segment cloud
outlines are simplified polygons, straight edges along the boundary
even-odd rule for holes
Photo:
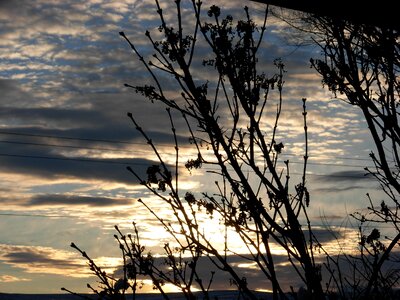
[[[92,273],[87,264],[86,259],[82,257],[78,251],[66,251],[50,247],[34,246],[12,245],[0,244],[0,262],[14,268],[21,269],[28,274],[39,274],[43,275],[48,274],[57,275],[61,275],[65,278],[84,278],[89,279]],[[114,272],[117,267],[121,265],[121,258],[108,256],[91,257],[96,260],[97,265],[110,274]]]
[[[350,185],[352,186],[347,186],[343,187],[343,186],[338,187],[338,186],[327,187],[313,188],[313,192],[326,193],[338,193],[347,191],[358,190],[356,189],[365,190],[367,187],[368,186],[356,185]],[[371,188],[370,184],[368,187],[369,188]],[[376,188],[378,189],[379,187],[377,186]]]
[[[89,128],[97,125],[100,121],[104,121],[105,117],[100,112],[96,111],[81,109],[50,108],[35,108],[32,107],[28,108],[4,108],[0,113],[0,119],[5,120],[14,119],[18,118],[21,123],[30,124],[34,123],[38,121],[45,123],[48,127],[65,129],[77,127],[82,127]]]
[[[71,178],[87,180],[91,181],[96,180],[107,182],[117,182],[127,184],[138,184],[137,180],[131,173],[126,170],[126,166],[131,166],[141,177],[145,178],[147,167],[160,164],[152,160],[137,158],[104,158],[81,156],[76,154],[72,156],[65,153],[59,152],[61,148],[41,147],[25,145],[26,146],[16,148],[14,144],[3,144],[0,158],[1,166],[1,171],[4,173],[19,174],[50,179]]]
[[[259,289],[266,290],[271,289],[271,284],[265,275],[257,265],[252,262],[252,258],[248,255],[228,255],[227,260],[229,264],[237,273],[240,278],[246,278],[249,288],[253,290]],[[235,290],[236,288],[232,283],[232,276],[227,272],[222,271],[215,264],[219,265],[218,260],[212,256],[209,257],[203,256],[198,259],[196,272],[206,285],[211,278],[211,273],[215,272],[211,285],[211,290]],[[279,279],[280,284],[285,291],[289,291],[291,286],[298,289],[301,281],[291,265],[288,261],[287,254],[283,253],[274,255],[274,261],[276,273]],[[315,232],[321,243],[327,243],[333,241],[337,240],[330,231],[323,229],[316,229]],[[165,262],[165,257],[154,257],[155,265],[168,275],[170,270]],[[123,270],[121,267],[116,269],[113,275],[118,278],[123,277]],[[316,254],[316,262],[319,258],[317,252]],[[184,258],[184,260],[190,261],[190,258]],[[334,229],[332,233],[338,233]]]
[[[130,185],[139,184],[137,180],[131,173],[126,170],[125,166],[130,166],[144,178],[148,167],[158,163],[144,159],[90,159],[78,157],[71,158],[65,157],[34,156],[29,154],[27,157],[19,156],[4,156],[0,157],[0,161],[2,165],[2,172],[16,173],[50,179],[55,179],[64,177],[69,178],[81,179],[91,181],[116,182],[122,183]]]
[[[212,276],[212,272],[216,272],[210,285],[212,290],[233,290],[237,289],[232,283],[232,276],[227,272],[222,271],[211,261],[213,260],[218,264],[217,260],[212,256],[209,257],[203,256],[198,259],[196,271],[204,284],[207,286]],[[270,282],[262,272],[262,271],[249,264],[248,256],[231,255],[226,258],[235,271],[236,270],[240,278],[246,277],[250,289],[261,289],[259,288],[268,289],[270,286]],[[165,262],[165,257],[155,257],[155,265],[162,271],[168,274],[170,270]],[[276,256],[274,261],[277,265],[287,262],[287,256],[284,255],[280,256]],[[288,272],[290,275],[287,281],[297,282],[298,278],[296,272]],[[118,278],[123,277],[123,269],[120,267],[116,269],[113,275]],[[279,269],[288,268],[286,263],[285,266]],[[288,284],[285,288],[289,288]],[[148,286],[145,290],[149,290]],[[190,261],[190,259],[183,259]]]
[[[31,281],[31,279],[24,278],[12,276],[13,275],[0,275],[0,282],[8,283],[13,282],[24,282]]]
[[[15,80],[0,78],[0,88],[2,92],[2,111],[10,108],[10,107],[30,105],[36,98],[27,91],[25,91],[19,82]],[[3,119],[0,120],[4,123]]]
[[[0,261],[6,264],[11,265],[16,268],[24,269],[25,272],[30,273],[55,274],[63,274],[78,277],[87,277],[89,272],[85,269],[86,265],[80,260],[78,256],[72,252],[63,251],[49,247],[30,246],[10,245],[0,244]]]
[[[125,167],[129,165],[144,177],[148,166],[156,163],[148,146],[126,116],[127,111],[132,112],[149,136],[167,156],[167,162],[173,164],[173,138],[169,121],[163,105],[152,104],[130,90],[123,87],[124,83],[139,85],[152,83],[151,78],[117,32],[124,30],[147,60],[153,51],[144,35],[146,28],[160,38],[158,30],[159,20],[153,0],[110,1],[106,0],[78,1],[19,0],[17,6],[14,0],[0,0],[0,78],[1,103],[0,114],[0,129],[18,134],[8,135],[0,133],[0,171],[2,178],[0,200],[5,211],[24,209],[24,213],[76,215],[80,218],[41,219],[18,216],[15,222],[3,217],[3,239],[16,244],[34,242],[61,248],[65,238],[73,240],[79,239],[92,251],[105,252],[108,245],[99,247],[99,243],[109,231],[111,223],[127,222],[134,216],[142,226],[144,237],[154,244],[164,239],[157,230],[157,221],[149,220],[149,215],[137,206],[125,210],[120,206],[132,204],[130,199],[143,196],[162,217],[171,218],[163,203],[157,202],[146,193]],[[366,145],[361,143],[355,148],[349,138],[363,140],[365,133],[360,131],[360,117],[346,106],[324,100],[331,97],[329,92],[321,88],[320,78],[309,68],[309,58],[316,54],[315,49],[282,45],[285,31],[283,22],[272,21],[260,57],[259,70],[271,75],[276,71],[272,64],[274,58],[283,57],[286,67],[283,110],[277,136],[291,152],[303,154],[304,145],[301,97],[308,97],[308,115],[309,143],[311,154],[332,156],[358,152]],[[26,278],[23,273],[54,274],[63,275],[65,267],[73,273],[83,264],[72,255],[50,247],[0,245],[0,260],[22,270],[20,276],[0,278],[11,282],[16,278]],[[371,182],[359,172],[351,171],[316,177],[317,192],[334,192],[339,194]],[[200,41],[193,62],[192,69],[198,82],[213,81],[210,68],[201,67],[201,61],[211,53]],[[232,263],[254,283],[264,284],[264,278],[242,260],[232,256]],[[221,1],[222,14],[232,13],[236,19],[245,16],[242,1]],[[175,3],[171,1],[161,1],[166,20],[176,28],[177,23]],[[184,3],[182,20],[185,32],[190,34],[194,20],[189,1]],[[174,79],[165,76],[160,79],[168,96],[179,97]],[[278,264],[277,270],[288,277],[287,284],[293,279],[285,256],[278,255],[276,259]],[[265,5],[250,1],[250,13],[257,21],[261,18]],[[175,124],[180,135],[179,142],[186,143],[184,122],[178,117]],[[211,189],[210,176],[196,177],[204,190]],[[213,287],[224,289],[229,285],[229,276],[222,276]],[[208,277],[212,264],[202,259],[200,266],[204,275]],[[220,106],[221,119],[228,127],[232,122]],[[331,242],[329,234],[322,229],[317,232],[323,241]],[[205,21],[207,9],[216,1],[204,0],[203,7]],[[268,112],[276,113],[275,102],[271,101]],[[185,150],[182,146],[180,160],[186,161]],[[272,118],[265,117],[263,121],[273,124]],[[269,126],[264,137],[269,138],[271,130]],[[187,179],[182,176],[181,192]],[[66,139],[53,138],[49,136],[70,137]],[[82,210],[80,205],[85,205],[87,209]]]
[[[42,205],[85,205],[93,207],[113,206],[124,205],[128,205],[132,204],[132,199],[119,199],[104,197],[95,197],[74,195],[62,194],[42,194],[40,195],[35,195],[30,199],[29,204],[33,206]]]
[[[359,181],[370,181],[374,179],[372,175],[369,173],[365,171],[355,170],[344,170],[346,171],[342,171],[332,172],[326,175],[323,175],[316,177],[315,181],[330,183],[349,183]]]
[[[99,180],[107,182],[118,182],[126,184],[137,184],[137,180],[125,168],[130,165],[138,174],[144,178],[148,167],[160,163],[153,160],[154,156],[150,148],[139,135],[138,133],[131,129],[110,126],[101,128],[80,128],[65,130],[34,128],[13,128],[1,132],[4,139],[0,155],[1,166],[0,170],[4,173],[21,174],[51,179],[70,178],[78,178],[88,180]],[[166,149],[170,148],[167,143],[173,141],[173,137],[169,134],[148,132],[156,144],[161,143]],[[187,140],[181,137],[180,141]],[[4,133],[12,132],[8,135]]]
[[[366,191],[380,191],[381,189],[378,183],[372,175],[362,170],[345,170],[341,171],[331,172],[327,174],[319,174],[314,177],[311,173],[308,177],[313,179],[313,184],[310,184],[310,191],[316,195],[320,195],[329,194],[329,197],[346,197],[342,199],[357,197],[357,192],[364,196]],[[358,197],[347,204],[348,208],[353,207],[355,210],[359,204],[357,200],[363,199],[362,197]]]

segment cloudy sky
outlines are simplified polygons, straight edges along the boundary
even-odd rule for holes
[[[153,0],[126,0],[122,1],[100,0],[71,0],[65,1],[43,0],[1,0],[0,5],[0,179],[0,292],[47,293],[59,292],[62,286],[79,291],[86,291],[86,282],[93,282],[80,256],[68,246],[73,241],[103,265],[113,270],[119,263],[118,249],[113,239],[113,226],[117,224],[129,231],[132,220],[138,223],[145,242],[156,251],[168,239],[137,199],[149,199],[153,208],[162,215],[169,216],[161,203],[151,197],[125,168],[129,165],[141,175],[156,159],[140,135],[126,116],[131,111],[151,138],[157,143],[162,154],[167,155],[174,145],[169,123],[163,105],[150,103],[124,86],[124,84],[149,84],[149,76],[118,33],[123,30],[145,55],[152,54],[144,35],[146,29],[156,33],[159,24]],[[306,97],[308,101],[308,117],[310,158],[308,182],[312,201],[310,215],[315,224],[323,224],[322,215],[331,225],[342,225],[343,230],[354,236],[354,230],[345,215],[361,208],[366,204],[365,192],[380,198],[375,182],[365,177],[363,167],[370,165],[368,154],[373,148],[361,117],[357,110],[332,97],[330,93],[322,88],[318,75],[310,68],[309,59],[320,55],[316,47],[294,45],[286,34],[285,24],[271,17],[263,48],[262,65],[266,73],[274,73],[273,60],[281,57],[286,65],[284,100],[280,137],[285,144],[283,153],[292,163],[296,175],[296,165],[301,166],[303,143],[301,111],[301,98]],[[209,184],[209,175],[184,173],[182,186],[189,190],[205,190]],[[242,15],[243,0],[217,1],[224,11],[237,15]],[[264,5],[248,2],[254,19],[261,19]],[[171,1],[162,1],[167,20],[175,20]],[[202,68],[196,68],[196,78],[207,80],[207,72]],[[222,288],[227,285],[227,279],[221,276],[215,286]],[[183,14],[189,24],[192,16],[188,8]],[[244,274],[255,274],[248,269],[242,266]],[[207,8],[211,1],[203,1]],[[205,54],[198,51],[199,59]]]

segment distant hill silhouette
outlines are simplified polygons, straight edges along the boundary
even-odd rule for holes
[[[82,299],[76,296],[69,294],[14,294],[0,293],[0,300],[77,300]],[[230,291],[210,291],[210,298],[215,299],[225,300],[238,299],[238,295],[239,295],[237,291]],[[135,299],[142,300],[159,300],[163,298],[159,294],[155,293],[149,293],[145,294],[137,294]],[[255,292],[259,300],[272,300],[272,294],[268,293],[259,292]],[[180,293],[169,293],[168,295],[171,300],[182,300],[187,299]],[[82,294],[85,296],[94,299],[92,300],[98,299],[98,296],[91,294]],[[132,294],[127,294],[125,299],[132,299]]]

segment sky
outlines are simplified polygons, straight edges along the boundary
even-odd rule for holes
[[[108,270],[115,273],[121,262],[117,245],[113,238],[115,224],[127,231],[132,230],[131,221],[137,222],[145,244],[156,253],[169,238],[140,202],[139,198],[150,201],[152,208],[162,216],[169,216],[164,204],[150,195],[126,169],[128,165],[143,175],[147,167],[157,160],[127,116],[130,111],[167,158],[174,144],[165,108],[160,103],[152,103],[123,85],[152,83],[144,68],[118,33],[123,30],[146,57],[152,53],[144,34],[147,29],[157,35],[158,20],[153,1],[65,0],[1,0],[0,6],[0,292],[27,293],[59,293],[62,286],[80,292],[87,292],[86,283],[94,280],[80,255],[68,246],[74,242]],[[293,164],[292,173],[300,172],[304,143],[300,100],[307,97],[310,161],[307,180],[311,196],[310,216],[323,236],[327,236],[327,223],[354,238],[357,226],[347,215],[366,206],[366,192],[379,201],[381,196],[377,183],[364,175],[364,167],[371,165],[368,155],[374,148],[363,120],[357,109],[332,96],[321,84],[321,79],[310,66],[309,60],[320,56],[320,50],[314,45],[296,45],[288,34],[287,24],[271,16],[263,45],[261,66],[270,74],[274,72],[273,60],[281,57],[285,65],[284,103],[279,135],[285,146],[283,153]],[[182,189],[198,191],[208,190],[212,176],[200,172],[182,173]],[[243,0],[217,1],[224,12],[243,17]],[[237,262],[244,273],[254,278],[255,288],[262,288],[264,284],[251,267]],[[261,19],[265,6],[245,1],[256,21]],[[174,21],[173,1],[162,1],[167,21]],[[216,279],[215,288],[228,288],[228,279],[221,275]],[[199,66],[194,71],[199,80],[208,80],[207,70]],[[184,22],[189,24],[193,16],[189,8],[184,9]],[[208,54],[201,47],[196,54],[200,60]],[[186,145],[182,155],[189,158],[193,151]],[[163,78],[165,84],[173,90],[171,79]],[[176,121],[179,133],[183,120]],[[283,274],[285,257],[281,256]],[[212,1],[203,1],[206,8]],[[285,279],[290,283],[290,273]]]

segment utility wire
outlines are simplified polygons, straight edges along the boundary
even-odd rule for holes
[[[149,166],[149,164],[145,163],[134,162],[122,161],[116,161],[100,159],[77,158],[67,157],[59,157],[32,155],[13,154],[5,153],[0,153],[0,157],[20,158],[33,159],[55,160],[66,161],[86,162],[91,163],[115,164],[118,165],[132,165]],[[366,176],[360,177],[362,176],[349,175],[321,174],[307,173],[306,176],[321,176],[325,177],[327,176],[331,177],[346,178],[366,178]],[[201,169],[212,171],[220,171],[216,168],[205,167]],[[301,175],[303,173],[291,172],[292,175]],[[300,161],[295,163],[301,163]],[[336,166],[338,165],[333,165]]]
[[[6,135],[27,136],[31,137],[50,138],[68,140],[84,141],[97,142],[115,143],[124,144],[130,144],[134,145],[139,144],[143,144],[141,143],[137,143],[133,142],[116,140],[100,139],[86,138],[82,138],[66,136],[61,136],[47,135],[39,134],[25,133],[15,132],[0,130],[0,134]]]
[[[91,150],[119,152],[128,152],[132,150],[117,149],[113,148],[92,147],[82,146],[68,145],[52,144],[46,143],[26,142],[16,141],[4,140],[0,140],[0,143],[10,144],[21,145],[42,146],[50,147],[67,148],[80,149]],[[135,152],[137,151],[135,148]]]
[[[25,145],[40,146],[51,147],[66,148],[79,149],[92,150],[116,152],[123,152],[125,153],[130,151],[131,150],[113,149],[109,148],[89,147],[69,145],[61,145],[44,143],[24,142],[16,141],[0,140],[0,143],[2,143],[20,145]],[[338,167],[357,167],[362,168],[366,167],[370,168],[374,168],[374,166],[357,165],[349,164],[326,163],[320,162],[309,162],[306,164],[311,165],[331,166]],[[303,164],[303,162],[295,161],[290,161],[290,163],[297,164]],[[137,152],[136,148],[135,150],[135,154]],[[144,153],[147,151],[141,151]]]
[[[32,214],[14,213],[6,213],[0,212],[1,217],[2,216],[19,217],[29,217],[48,218],[80,218],[79,216],[63,215],[56,215],[38,214]],[[87,218],[86,216],[85,218]]]
[[[44,218],[69,218],[73,219],[82,218],[89,220],[98,220],[98,218],[94,218],[89,216],[83,216],[85,217],[80,216],[68,215],[55,215],[37,214],[33,214],[11,213],[6,213],[0,212],[0,216],[11,217],[23,217]],[[354,224],[343,225],[340,223],[336,225],[321,223],[313,223],[312,226],[315,227],[328,227],[328,226],[332,227],[332,226],[344,228],[359,228],[358,224]],[[363,226],[364,228],[375,227],[378,225],[376,224],[364,224]],[[379,224],[378,228],[394,228],[391,226],[387,225]],[[302,224],[303,227],[307,224]],[[342,217],[345,218],[347,217]]]
[[[96,163],[114,164],[121,165],[149,165],[145,163],[132,162],[122,161],[118,161],[99,159],[80,158],[64,157],[59,157],[32,155],[13,154],[5,153],[0,153],[0,157],[13,157],[17,158],[38,159],[52,160],[69,161],[83,162]]]
[[[143,146],[147,143],[141,142],[134,142],[115,140],[102,139],[82,138],[73,137],[65,136],[58,136],[37,134],[23,133],[6,131],[0,130],[0,135],[9,135],[24,136],[44,138],[51,138],[55,139],[68,140],[97,142],[101,142],[122,144],[139,145]],[[70,148],[77,148],[93,150],[114,151],[129,151],[127,150],[111,149],[107,148],[93,147],[80,146],[66,145],[58,145],[42,143],[27,142],[13,141],[3,140],[2,143],[17,144],[21,144],[43,146],[63,147]],[[370,162],[372,160],[366,158],[346,157],[335,156],[330,158],[338,160],[349,160],[366,161]],[[290,153],[282,153],[283,156],[299,156],[298,154]],[[162,145],[170,145],[167,143],[159,143]],[[180,146],[180,148],[190,147],[188,146]],[[317,156],[310,155],[310,158]]]

